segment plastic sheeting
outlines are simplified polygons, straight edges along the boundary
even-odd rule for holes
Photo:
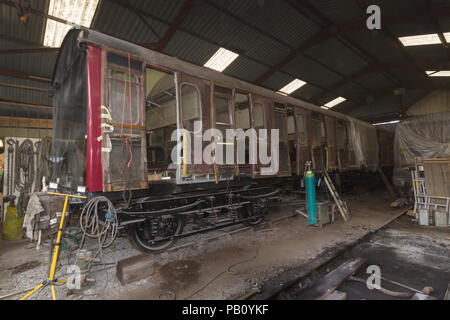
[[[450,112],[444,112],[427,115],[409,119],[402,121],[397,125],[395,133],[394,150],[394,159],[396,168],[399,169],[414,166],[416,156],[422,158],[441,158],[450,156]]]
[[[349,117],[350,125],[349,139],[351,148],[354,153],[354,165],[359,169],[367,168],[372,171],[376,171],[378,167],[379,163],[379,154],[377,134],[375,127],[371,126],[366,123],[360,121]]]
[[[86,53],[83,47],[80,47],[76,41],[80,30],[75,29],[71,29],[67,34],[62,44],[54,70],[52,83],[53,97],[53,152],[54,172],[53,177],[60,179],[60,183],[67,188],[76,188],[76,186],[85,184],[86,137],[87,129],[87,125],[86,68]]]

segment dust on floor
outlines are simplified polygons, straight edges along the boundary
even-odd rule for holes
[[[347,224],[339,216],[334,223],[320,228],[308,225],[302,216],[287,218],[264,228],[252,229],[212,241],[200,241],[197,245],[155,256],[155,261],[158,266],[153,276],[124,286],[117,280],[113,263],[124,258],[138,254],[126,238],[118,238],[111,247],[104,250],[105,261],[113,264],[105,271],[101,265],[92,269],[92,276],[97,281],[81,293],[67,297],[67,290],[63,285],[56,290],[58,299],[230,299],[239,297],[255,287],[259,286],[267,280],[292,268],[308,264],[322,253],[352,242],[374,229],[383,224],[404,209],[393,209],[389,207],[390,197],[384,192],[379,192],[348,200],[351,219]],[[17,246],[16,250],[8,250],[9,244],[2,240],[0,244],[0,295],[19,290],[41,283],[48,269],[49,250],[26,249],[26,242]],[[290,205],[285,204],[272,208],[269,217],[273,220],[284,215],[292,215],[302,205],[297,202]],[[68,265],[73,262],[73,256],[64,251],[59,258],[58,277],[64,277]],[[177,241],[177,245],[207,239],[214,235],[220,235],[222,231],[218,230],[212,233],[198,235]],[[11,269],[29,261],[38,261],[42,263],[31,269],[13,274]],[[50,299],[50,290],[44,289],[32,299]],[[86,244],[95,248],[95,242]]]

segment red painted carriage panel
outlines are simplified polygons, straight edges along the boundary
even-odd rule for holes
[[[87,61],[87,151],[86,174],[86,183],[89,192],[102,191],[102,174],[101,153],[102,143],[98,139],[101,135],[101,115],[102,93],[102,49],[99,47],[88,45],[86,61]]]

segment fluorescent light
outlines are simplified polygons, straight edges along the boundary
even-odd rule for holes
[[[449,41],[450,43],[450,32],[446,32],[448,33],[443,33],[444,37],[448,43]]]
[[[279,90],[281,93],[290,94],[295,91],[307,83],[303,81],[298,79],[295,79],[285,86]]]
[[[431,77],[450,77],[450,72],[449,70],[445,70],[443,71],[426,71],[426,74]]]
[[[331,108],[340,103],[347,100],[345,99],[347,98],[339,97],[325,104],[324,107],[329,108]]]
[[[440,39],[438,35],[439,34],[423,34],[425,35],[408,36],[404,37],[400,37],[398,38],[402,43],[405,46],[415,46],[422,45],[439,44],[441,43]]]
[[[94,14],[98,4],[99,0],[50,0],[48,14],[65,20],[74,24],[75,25],[83,26],[89,28],[91,24]],[[72,26],[49,19],[47,19],[43,46],[54,47],[60,47],[63,39],[67,32]]]
[[[233,52],[221,47],[204,65],[204,66],[215,70],[221,72],[233,62],[239,55]]]
[[[380,125],[393,124],[398,123],[401,121],[399,120],[392,120],[394,121],[383,122],[371,124],[375,126]]]
[[[287,96],[287,94],[280,91],[277,92],[277,93],[284,96]]]

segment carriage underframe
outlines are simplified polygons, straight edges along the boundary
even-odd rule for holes
[[[176,196],[154,199],[147,197],[137,199],[131,203],[122,203],[116,207],[119,220],[119,228],[129,234],[131,242],[140,250],[146,252],[160,252],[172,246],[178,239],[239,224],[254,225],[261,223],[268,212],[269,203],[280,201],[280,190],[269,187],[259,187],[257,188],[245,188],[208,193],[192,194],[185,196]]]

